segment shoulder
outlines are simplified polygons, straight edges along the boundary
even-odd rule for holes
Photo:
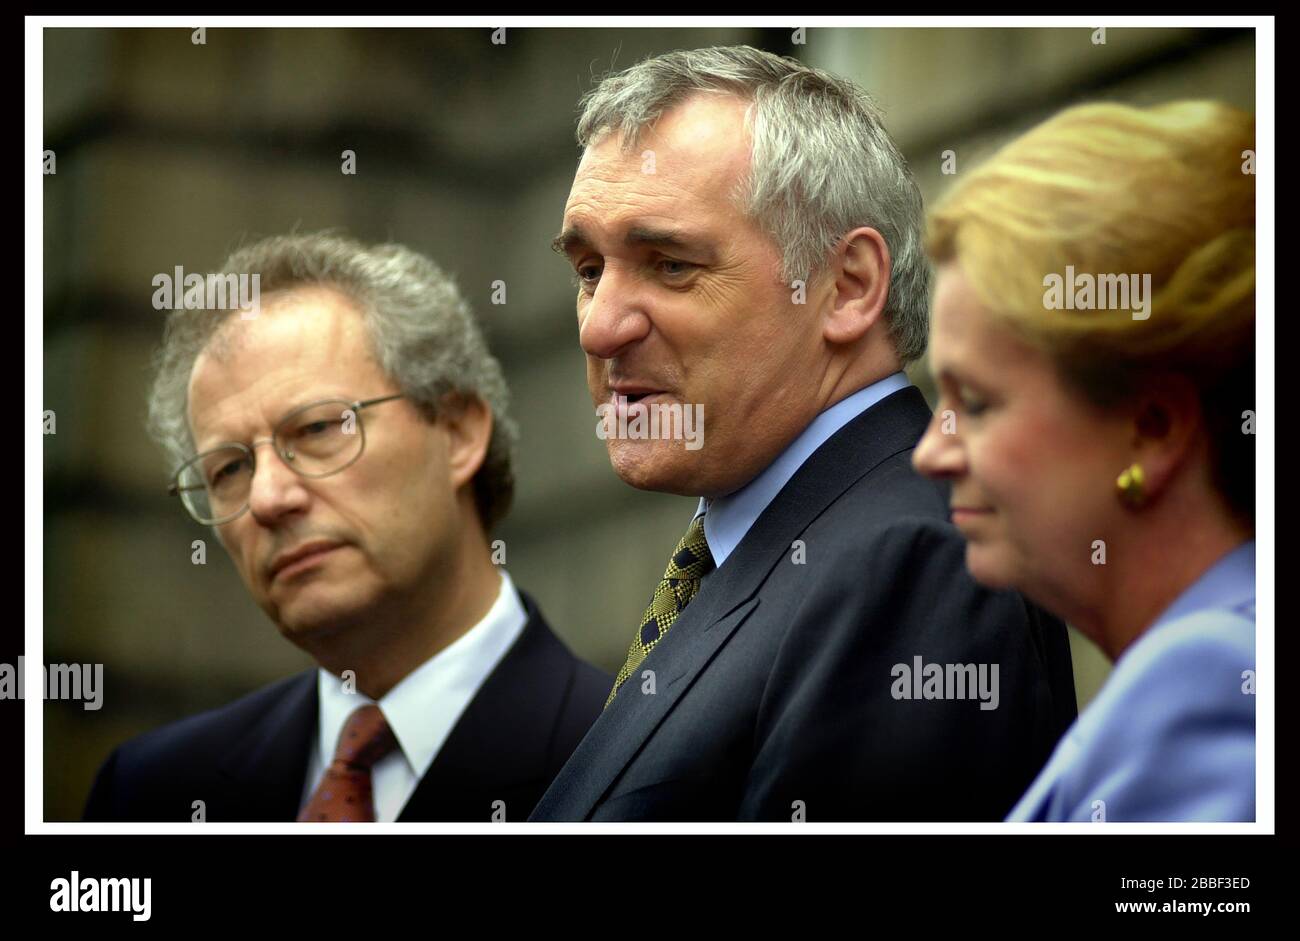
[[[219,762],[259,724],[274,712],[314,708],[315,670],[309,670],[269,685],[228,704],[161,727],[133,738],[114,749],[97,771],[83,815],[86,820],[151,819],[140,811],[163,791],[184,781],[211,780]]]
[[[943,615],[946,605],[996,600],[1000,606],[1025,607],[1017,593],[986,589],[971,577],[965,565],[966,540],[946,518],[946,512],[922,505],[909,509],[901,500],[883,509],[880,504],[888,499],[879,496],[869,501],[851,499],[852,490],[809,525],[801,535],[803,567],[789,566],[786,579],[795,578],[809,595],[833,595],[841,605],[888,605],[929,610],[931,620]]]
[[[1075,717],[1065,625],[1011,590],[987,588],[972,578],[965,565],[965,539],[948,521],[924,514],[868,519],[856,528],[840,525],[829,539],[816,524],[801,537],[806,541],[804,564],[782,560],[760,590],[763,606],[772,608],[767,618],[780,623],[779,662],[802,674],[810,662],[837,662],[846,670],[874,668],[882,658],[891,663],[911,663],[914,655],[923,655],[927,662],[998,664],[1004,681],[1037,679],[1044,669],[1061,698],[1063,719],[1056,723],[1057,734]]]
[[[519,588],[519,593],[528,619],[519,641],[520,651],[524,658],[548,665],[557,672],[569,678],[569,685],[588,686],[594,683],[599,684],[607,677],[612,684],[613,677],[577,656],[556,632],[543,614],[536,598]]]
[[[1149,745],[1187,733],[1189,723],[1214,717],[1249,717],[1253,735],[1254,698],[1246,689],[1248,676],[1254,669],[1254,623],[1223,609],[1199,612],[1152,629],[1120,657],[1102,690],[1080,719],[1080,735],[1130,746]]]
[[[923,519],[947,524],[949,489],[946,484],[922,476],[912,465],[912,447],[886,457],[859,478],[834,501],[823,516],[840,517],[852,511],[858,523],[874,527],[891,525],[897,521],[909,519],[915,522]],[[960,539],[960,534],[948,523],[948,529]]]
[[[523,656],[521,663],[535,677],[535,681],[549,684],[555,692],[556,716],[555,735],[562,749],[567,742],[574,747],[601,711],[613,683],[613,676],[601,670],[574,654],[546,620],[534,598],[520,589],[529,620],[520,641],[526,645],[520,652]]]
[[[1076,715],[1068,637],[1063,623],[1013,590],[988,588],[975,580],[966,568],[966,540],[941,512],[881,512],[871,504],[859,508],[851,500],[829,510],[840,518],[832,522],[815,521],[803,534],[805,565],[792,565],[788,553],[760,590],[765,607],[772,601],[770,618],[780,622],[780,662],[801,673],[810,661],[839,663],[844,670],[873,669],[879,662],[910,663],[919,654],[928,662],[997,664],[1008,695],[1039,697],[1037,708],[1055,740]]]
[[[854,563],[869,560],[896,562],[908,559],[924,561],[934,550],[941,550],[947,565],[953,556],[964,560],[964,538],[949,520],[947,487],[920,475],[911,464],[911,449],[886,457],[850,485],[809,522],[802,534],[811,560],[815,547],[823,558],[836,564],[826,566],[828,576],[833,569],[844,575],[855,569]]]
[[[1089,705],[1070,734],[1077,755],[1063,775],[1061,791],[1066,806],[1078,810],[1102,799],[1109,820],[1254,820],[1255,754],[1254,623],[1227,610],[1203,611],[1156,628],[1122,656],[1096,699]]]
[[[236,742],[247,730],[268,713],[297,698],[314,696],[316,671],[311,669],[273,683],[230,703],[169,724],[130,739],[116,749],[114,755],[118,769],[182,762],[195,758],[209,760]]]

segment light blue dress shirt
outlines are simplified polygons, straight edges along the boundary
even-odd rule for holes
[[[761,514],[796,472],[819,447],[850,421],[886,397],[910,385],[905,373],[899,371],[853,393],[819,414],[769,466],[750,482],[733,493],[710,500],[702,498],[692,519],[706,512],[704,523],[705,536],[716,565],[720,568]]]
[[[1228,553],[1190,585],[1120,657],[1101,691],[1067,731],[1043,770],[1008,816],[1007,821],[1253,821],[1255,817],[1255,544],[1252,539]]]

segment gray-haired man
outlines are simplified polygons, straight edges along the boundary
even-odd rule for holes
[[[533,820],[920,820],[1002,819],[1076,713],[1065,627],[1010,592],[987,592],[965,574],[963,538],[948,520],[946,489],[915,474],[909,454],[929,423],[929,407],[901,370],[926,349],[928,275],[920,240],[922,203],[910,173],[866,95],[846,80],[746,46],[669,53],[608,77],[585,99],[577,134],[582,156],[555,243],[576,274],[578,327],[593,403],[618,418],[606,442],[614,471],[632,486],[701,498],[639,625],[610,625],[632,641],[606,708],[537,807]],[[678,435],[647,436],[655,411],[703,414],[703,447],[686,447]]]
[[[197,522],[213,526],[252,596],[286,638],[313,656],[320,666],[221,708],[151,732],[119,747],[104,763],[87,802],[86,819],[187,821],[202,800],[207,820],[391,821],[524,819],[598,712],[611,678],[573,657],[490,555],[487,532],[508,510],[513,488],[505,383],[456,287],[429,259],[399,245],[366,246],[331,235],[273,237],[233,253],[219,270],[258,279],[260,301],[252,317],[226,310],[179,309],[168,323],[150,405],[151,429],[179,465],[171,488]]]

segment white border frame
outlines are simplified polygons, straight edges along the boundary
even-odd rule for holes
[[[43,437],[33,417],[43,411],[43,174],[37,157],[43,148],[43,28],[48,27],[288,27],[306,29],[323,27],[562,28],[601,28],[754,26],[770,28],[955,27],[1245,27],[1256,29],[1257,352],[1275,350],[1275,25],[1273,16],[1127,16],[1096,18],[1057,16],[703,17],[583,16],[428,17],[326,16],[27,16],[24,25],[25,68],[24,155],[29,161],[25,189],[25,266],[24,427],[32,429],[25,450],[24,508],[25,744],[24,835],[115,834],[290,834],[294,835],[647,833],[700,834],[1070,834],[1098,836],[1144,834],[1275,834],[1275,597],[1276,529],[1275,458],[1276,422],[1274,361],[1267,357],[1257,360],[1256,415],[1257,552],[1263,563],[1257,573],[1257,624],[1269,625],[1256,636],[1256,762],[1257,820],[1253,823],[1107,823],[1103,826],[1073,823],[700,823],[375,823],[362,827],[293,823],[145,823],[132,824],[47,822],[42,819],[44,784],[43,698],[30,692],[44,689],[43,538],[44,534]]]

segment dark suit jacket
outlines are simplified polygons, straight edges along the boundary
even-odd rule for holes
[[[984,590],[965,571],[963,538],[948,520],[948,487],[918,476],[909,460],[931,414],[919,390],[908,386],[851,420],[810,457],[770,504],[593,726],[539,803],[532,820],[791,820],[799,810],[808,821],[907,820],[1000,820],[1019,798],[1077,712],[1065,626],[1012,592]],[[998,665],[998,708],[982,710],[974,699],[895,699],[895,664],[914,666],[919,655],[926,664]],[[654,694],[643,692],[646,669],[655,674]],[[803,564],[793,543],[803,542]]]
[[[152,821],[190,821],[193,800],[205,801],[207,821],[291,821],[296,818],[305,784],[309,754],[317,740],[317,671],[312,669],[264,688],[226,706],[171,724],[124,743],[109,756],[97,775],[84,812],[85,820]],[[519,637],[477,691],[399,815],[398,821],[490,821],[495,800],[504,800],[507,820],[525,820],[548,784],[599,713],[614,678],[575,658],[549,628],[532,597],[520,592],[529,618]]]

